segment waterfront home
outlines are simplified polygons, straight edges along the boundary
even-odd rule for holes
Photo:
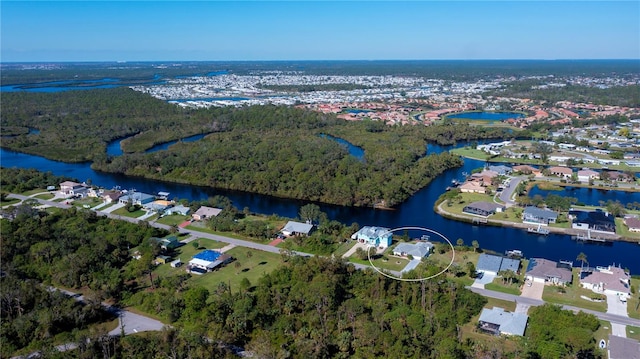
[[[636,217],[625,217],[624,220],[624,224],[629,228],[627,229],[631,232],[640,232],[640,220]]]
[[[222,209],[205,206],[201,206],[196,212],[192,214],[192,216],[193,220],[200,221],[209,218],[218,216],[222,211]]]
[[[478,261],[476,267],[476,271],[488,274],[495,275],[502,271],[506,270],[510,270],[514,272],[514,273],[518,273],[520,265],[520,259],[509,258],[483,253],[479,255]]]
[[[595,179],[599,179],[600,175],[599,172],[594,171],[589,169],[582,169],[577,172],[577,177],[580,182],[588,182],[591,180]]]
[[[365,226],[351,236],[351,239],[359,241],[360,243],[364,243],[368,245],[377,247],[386,248],[390,246],[392,242],[392,234],[389,228],[370,226]]]
[[[475,182],[467,181],[458,187],[459,190],[463,193],[482,193],[482,194],[486,193],[486,188],[480,183],[479,182]]]
[[[506,208],[503,206],[495,203],[480,201],[474,202],[468,205],[463,208],[463,212],[466,213],[479,216],[486,217],[493,214],[497,212],[501,212]]]
[[[612,181],[625,182],[633,182],[634,180],[633,176],[629,175],[629,174],[618,171],[604,171],[602,172],[606,172],[606,176]]]
[[[528,175],[529,174],[533,174],[537,176],[541,174],[541,172],[539,169],[529,165],[519,165],[513,167],[513,172],[518,172],[522,174]]]
[[[499,175],[507,175],[511,173],[512,172],[512,168],[508,166],[502,165],[490,165],[488,168],[489,171],[495,172]]]
[[[207,249],[193,256],[191,260],[188,262],[187,269],[188,272],[196,274],[203,274],[209,272],[222,265],[229,263],[233,259],[230,255],[223,254],[217,251]]]
[[[553,175],[563,178],[569,178],[573,175],[573,170],[571,168],[559,166],[553,166],[549,168],[549,172]]]
[[[580,282],[581,286],[592,291],[597,293],[614,294],[619,296],[621,300],[626,300],[630,295],[630,275],[621,268],[609,265],[608,267],[602,267],[598,266],[594,268],[584,268],[580,275]]]
[[[102,192],[101,197],[105,202],[109,203],[113,203],[118,201],[118,200],[122,195],[122,193],[118,191],[108,190]]]
[[[78,196],[82,197],[86,196],[89,188],[84,184],[79,183],[71,181],[66,181],[59,184],[61,193],[68,196]]]
[[[290,221],[281,229],[281,233],[286,236],[308,236],[313,229],[313,225],[309,223],[302,223],[300,222]]]
[[[170,207],[165,210],[165,213],[169,215],[176,214],[184,215],[184,216],[188,215],[191,210],[190,208],[180,204],[176,206]]]
[[[404,257],[411,255],[415,259],[421,260],[422,259],[428,257],[430,253],[434,246],[431,242],[420,241],[416,243],[401,243],[396,246],[393,250],[393,255]]]
[[[532,258],[529,262],[525,275],[526,279],[530,281],[548,284],[561,285],[571,284],[572,278],[571,264],[564,262],[557,262],[541,258]]]
[[[144,205],[152,202],[155,200],[155,196],[141,192],[129,192],[118,199],[119,203],[127,205],[130,201],[131,204],[143,206]]]
[[[640,359],[640,343],[636,340],[628,338],[616,336],[609,334],[609,338],[607,347],[608,355],[608,359]]]
[[[558,217],[558,213],[551,210],[538,208],[534,206],[529,206],[524,209],[523,214],[523,223],[527,223],[541,225],[547,225],[550,223],[555,223]]]
[[[569,211],[569,217],[572,221],[572,228],[590,231],[610,233],[615,233],[615,220],[614,216],[607,212],[598,209],[594,211],[572,210]]]
[[[483,308],[478,321],[478,329],[484,332],[495,335],[516,335],[521,336],[524,334],[528,320],[528,315],[521,313],[514,313],[505,311],[503,308],[495,307],[491,309]]]

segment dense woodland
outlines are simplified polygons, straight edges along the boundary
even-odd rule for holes
[[[445,170],[462,164],[457,156],[446,153],[435,155],[426,154],[427,141],[448,144],[472,139],[505,137],[503,129],[480,129],[472,126],[447,124],[434,126],[387,126],[375,121],[346,122],[329,115],[281,106],[256,106],[239,109],[226,108],[186,110],[128,89],[74,91],[48,94],[8,93],[3,96],[2,126],[19,126],[39,129],[40,133],[16,136],[3,140],[3,147],[65,161],[94,160],[93,167],[99,170],[170,181],[344,205],[391,207],[405,200]],[[166,151],[143,153],[152,145],[198,133],[210,133],[205,139],[190,143],[178,143]],[[365,155],[363,161],[351,156],[343,146],[321,135],[328,134],[342,138],[364,149]],[[118,157],[107,156],[105,150],[107,142],[133,134],[137,135],[122,142],[125,152],[134,152]]]

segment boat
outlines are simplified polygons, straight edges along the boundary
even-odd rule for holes
[[[516,258],[522,258],[523,256],[523,254],[521,250],[513,249],[515,250],[509,250],[505,251],[505,255],[509,257]]]
[[[544,235],[548,235],[550,232],[550,230],[542,227],[541,225],[538,225],[538,227],[528,227],[527,230],[530,233]]]

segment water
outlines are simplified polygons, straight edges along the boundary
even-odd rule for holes
[[[349,109],[345,111],[352,114],[366,113],[371,112],[372,112],[372,110],[356,109]]]
[[[485,166],[483,161],[465,159],[462,167],[449,170],[436,178],[430,184],[393,210],[346,207],[318,204],[328,217],[346,224],[357,223],[361,226],[372,225],[394,228],[409,226],[426,227],[441,233],[454,242],[461,237],[468,246],[474,240],[479,241],[480,247],[500,253],[512,249],[519,249],[528,257],[542,257],[554,260],[574,260],[580,252],[584,252],[592,265],[608,265],[614,263],[630,269],[633,274],[640,274],[640,244],[625,242],[618,242],[608,245],[589,244],[571,240],[569,236],[554,234],[546,236],[531,235],[521,230],[503,227],[476,226],[446,219],[433,212],[433,204],[453,179],[461,179],[463,172],[471,173],[473,169]],[[124,189],[134,188],[138,191],[149,193],[164,191],[171,193],[171,198],[183,198],[191,200],[202,200],[214,195],[224,195],[231,199],[236,207],[241,209],[247,206],[253,213],[272,214],[293,218],[297,217],[300,207],[308,202],[247,193],[212,189],[203,187],[162,182],[127,176],[99,172],[92,170],[89,163],[78,163],[72,164],[48,160],[40,157],[0,149],[1,166],[8,167],[35,168],[41,171],[50,171],[57,175],[64,175],[83,181],[91,179],[93,184],[107,188],[118,186]],[[428,148],[430,153],[438,153],[449,148],[430,144]]]
[[[507,119],[518,118],[523,118],[526,116],[520,113],[510,112],[463,112],[445,116],[446,118],[455,119],[463,119],[480,120],[499,121]]]
[[[536,186],[529,191],[529,198],[540,194],[544,199],[547,195],[552,194],[559,195],[565,197],[572,197],[577,198],[578,203],[595,206],[599,206],[601,201],[606,202],[609,200],[621,202],[624,205],[635,202],[640,202],[640,192],[630,192],[607,190],[578,187],[565,187],[561,190],[542,190]]]
[[[334,137],[326,134],[320,134],[320,137],[326,138],[337,142],[346,147],[351,155],[361,161],[364,161],[364,150],[361,148],[352,144],[349,142],[341,138]]]
[[[205,134],[199,134],[197,135],[196,135],[177,140],[172,141],[156,145],[149,149],[144,152],[147,153],[151,153],[156,152],[162,150],[166,150],[172,145],[178,142],[178,141],[185,142],[194,142],[199,140],[205,137],[207,135]]]

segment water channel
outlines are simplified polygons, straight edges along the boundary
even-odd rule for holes
[[[603,266],[614,264],[629,268],[633,274],[640,273],[640,247],[639,243],[623,242],[616,242],[604,245],[585,243],[573,240],[567,235],[551,234],[547,236],[532,235],[522,230],[510,228],[473,225],[446,219],[436,214],[433,209],[434,202],[454,180],[463,180],[463,173],[470,173],[474,169],[485,166],[483,161],[465,159],[462,167],[449,170],[437,177],[426,187],[392,210],[384,210],[368,208],[347,207],[319,204],[328,217],[346,224],[357,223],[361,226],[370,225],[394,228],[410,226],[426,227],[441,233],[454,242],[461,237],[468,246],[474,240],[479,241],[480,247],[501,253],[507,250],[516,249],[522,250],[526,257],[542,257],[553,260],[571,260],[575,262],[578,254],[583,251],[587,256],[590,264]],[[215,195],[224,195],[231,199],[236,207],[241,209],[247,207],[253,212],[270,215],[274,214],[295,219],[301,206],[308,202],[236,191],[218,190],[210,188],[157,181],[115,174],[94,171],[88,162],[75,164],[53,161],[41,157],[0,149],[0,159],[3,167],[35,168],[41,171],[50,171],[54,174],[68,176],[83,181],[90,179],[94,185],[109,188],[135,189],[140,192],[155,193],[160,191],[171,192],[170,198],[184,198],[192,200],[200,200]],[[427,153],[438,153],[451,148],[434,145],[428,145]]]

